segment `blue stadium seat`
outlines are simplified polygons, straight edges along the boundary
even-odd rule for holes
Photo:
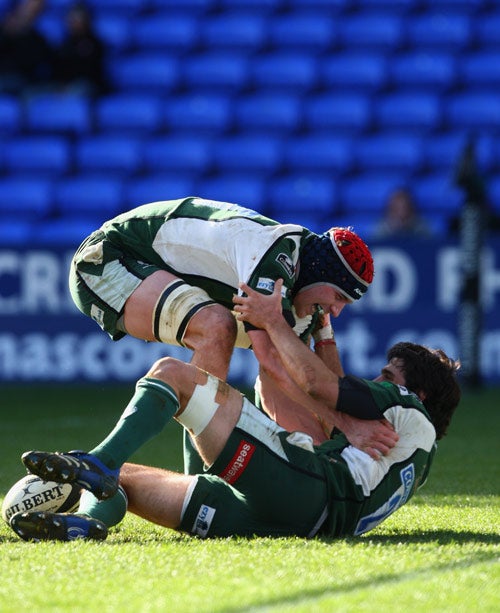
[[[92,9],[93,13],[97,13],[102,10],[109,11],[113,11],[124,14],[130,17],[139,14],[144,7],[144,0],[87,0],[87,5]]]
[[[479,91],[474,91],[455,94],[445,101],[445,115],[451,128],[464,129],[482,129],[487,130],[498,129],[500,126],[500,92],[493,90],[486,89]]]
[[[161,53],[139,51],[113,58],[109,63],[109,72],[112,83],[117,89],[152,93],[167,94],[178,85],[179,73],[179,67],[176,59]]]
[[[144,151],[144,164],[146,172],[157,172],[164,171],[172,173],[202,173],[209,168],[211,160],[211,151],[209,141],[197,135],[170,135],[149,138],[145,144]]]
[[[490,12],[483,18],[477,19],[475,23],[475,32],[477,41],[482,48],[486,49],[490,48],[498,49],[499,45],[500,19],[500,11],[497,7],[496,12]]]
[[[333,16],[326,15],[309,10],[307,11],[293,11],[289,13],[276,15],[269,23],[269,43],[279,49],[291,48],[289,49],[323,52],[334,44],[336,40],[336,28]]]
[[[294,92],[305,92],[316,86],[318,65],[315,56],[302,52],[280,52],[265,53],[254,57],[251,68],[251,82],[257,87],[279,89],[288,89]]]
[[[271,138],[265,134],[261,136],[253,135],[245,135],[220,138],[214,143],[213,154],[214,164],[217,170],[230,172],[239,171],[243,172],[250,171],[266,173],[273,173],[279,169],[282,159],[282,144],[280,140]]]
[[[422,88],[426,87],[433,91],[437,88],[441,91],[449,88],[454,85],[457,74],[457,59],[451,54],[437,51],[429,52],[417,50],[398,55],[391,59],[389,66],[390,79],[397,88],[412,87]]]
[[[387,12],[381,12],[373,11],[367,12],[361,11],[343,18],[338,29],[338,41],[341,46],[356,49],[367,48],[367,47],[376,49],[380,51],[388,51],[397,48],[401,43],[403,39],[403,31],[401,16]]]
[[[285,211],[280,212],[280,217],[277,221],[284,223],[291,223],[299,225],[317,234],[322,234],[335,224],[335,218],[329,213],[325,214],[320,211],[319,213],[310,212],[294,211],[287,215]]]
[[[96,226],[119,213],[123,209],[122,190],[122,183],[120,179],[112,178],[102,175],[76,175],[72,177],[60,180],[56,183],[54,191],[54,201],[58,212],[66,218],[77,217],[94,219],[99,220]]]
[[[421,0],[362,0],[361,4],[364,10],[373,10],[377,11],[382,10],[387,10],[405,12],[415,8],[418,9],[421,3]]]
[[[423,160],[422,140],[419,136],[405,133],[385,133],[363,138],[356,143],[354,156],[358,166],[366,171],[376,170],[385,171],[403,171],[412,173],[418,170]]]
[[[193,180],[189,178],[169,175],[162,173],[158,175],[148,175],[143,178],[128,181],[124,186],[124,200],[125,208],[132,208],[146,203],[186,197],[196,195],[194,191],[194,184]]]
[[[130,39],[132,28],[132,21],[124,15],[118,15],[114,12],[108,12],[100,11],[94,18],[94,25],[96,32],[106,47],[109,53],[124,53],[130,44]]]
[[[339,188],[339,202],[341,209],[345,215],[349,215],[366,211],[368,212],[381,214],[385,204],[391,192],[398,186],[406,182],[403,174],[394,172],[390,173],[374,172],[363,172],[348,179],[342,181]]]
[[[267,22],[265,17],[255,12],[239,12],[228,10],[202,20],[199,39],[208,49],[228,49],[240,51],[255,51],[266,44]]]
[[[370,211],[364,210],[361,212],[354,210],[334,216],[331,226],[348,227],[352,227],[355,232],[364,240],[368,242],[373,235],[381,216],[381,210],[376,209]]]
[[[164,10],[180,12],[181,11],[185,11],[189,14],[202,14],[208,12],[216,6],[218,0],[149,0],[152,10]]]
[[[66,29],[64,21],[61,17],[61,13],[56,10],[47,10],[38,17],[36,24],[37,31],[39,31],[51,45],[56,46],[61,45],[66,33]]]
[[[164,98],[163,103],[164,120],[168,128],[173,131],[186,131],[198,134],[211,134],[224,132],[231,126],[232,116],[231,97],[217,93],[199,93],[195,92],[187,94]]]
[[[122,137],[118,136],[114,137],[99,135],[95,136],[82,137],[76,145],[76,161],[77,167],[80,172],[110,172],[132,174],[140,170],[142,163],[142,144],[138,139]]]
[[[500,30],[498,33],[499,45],[496,50],[492,50],[469,53],[460,61],[460,75],[464,83],[467,88],[487,87],[494,87],[498,88],[500,84]]]
[[[0,135],[11,135],[17,132],[22,127],[22,114],[21,105],[17,98],[13,96],[0,94]]]
[[[285,162],[292,172],[321,170],[331,172],[333,176],[350,171],[353,160],[352,139],[330,136],[319,133],[310,134],[289,138],[286,144],[284,156]]]
[[[33,243],[33,223],[27,220],[19,220],[15,215],[7,216],[2,214],[0,221],[0,244],[2,247],[21,246]]]
[[[471,22],[467,15],[459,13],[450,13],[444,10],[441,11],[433,10],[411,18],[407,23],[407,37],[410,44],[421,49],[424,48],[438,48],[454,50],[460,50],[466,47],[471,38]]]
[[[425,166],[429,171],[433,170],[440,171],[451,171],[455,166],[461,154],[467,139],[465,134],[460,131],[455,131],[451,132],[444,132],[440,133],[438,139],[433,135],[427,136],[424,146],[424,158]]]
[[[161,98],[154,95],[126,93],[122,93],[103,97],[95,101],[95,118],[98,129],[105,131],[119,130],[123,132],[139,131],[143,133],[153,132],[162,127],[163,123]]]
[[[337,132],[346,131],[350,134],[368,129],[371,119],[371,106],[369,97],[361,93],[339,93],[318,94],[309,96],[305,102],[304,116],[307,127],[312,130],[331,130]]]
[[[254,10],[260,14],[272,13],[272,12],[280,9],[286,4],[286,0],[219,0],[220,7],[224,10],[231,9],[237,9]]]
[[[357,89],[372,92],[382,88],[386,84],[387,76],[387,60],[384,55],[373,51],[347,51],[330,56],[324,59],[320,67],[321,75],[321,84],[326,88],[337,88],[345,93],[346,89]]]
[[[49,220],[38,224],[34,231],[34,242],[39,245],[48,246],[67,246],[76,249],[88,235],[97,229],[95,220],[88,217],[79,218],[73,217],[71,218],[65,218]]]
[[[352,0],[290,0],[290,5],[296,9],[305,9],[319,11],[323,14],[330,14],[338,15],[351,4]]]
[[[432,9],[437,9],[445,11],[456,10],[463,12],[467,12],[469,11],[472,13],[481,8],[485,4],[485,0],[422,0],[423,8]]]
[[[422,176],[414,183],[413,190],[416,199],[423,214],[427,211],[445,213],[450,216],[458,211],[463,201],[463,196],[461,190],[454,185],[453,169],[443,172],[435,172]]]
[[[52,194],[53,186],[51,180],[40,178],[29,178],[24,176],[22,177],[6,177],[0,178],[0,208],[1,218],[5,215],[15,215],[19,221],[24,219],[28,221],[32,221],[43,218],[50,214],[52,203]]]
[[[383,129],[403,128],[409,130],[433,130],[439,127],[442,113],[440,96],[430,93],[413,92],[405,91],[400,93],[388,94],[377,99],[374,104],[374,117],[380,128]]]
[[[60,175],[68,172],[71,166],[70,145],[64,137],[56,136],[23,136],[10,141],[5,148],[3,163],[8,171],[19,174],[24,173],[43,175]]]
[[[264,179],[260,175],[236,174],[226,174],[212,176],[199,181],[196,187],[196,192],[200,197],[229,202],[237,203],[255,210],[265,215],[266,197],[266,184]]]
[[[205,90],[211,93],[237,92],[245,87],[248,81],[248,59],[240,53],[219,51],[208,51],[194,54],[185,58],[182,63],[182,76],[184,84],[193,91]]]
[[[467,132],[458,128],[456,131],[446,132],[440,132],[438,139],[434,136],[429,136],[426,140],[424,145],[425,157],[425,165],[427,172],[451,172],[456,167],[457,163],[467,141]],[[483,134],[475,140],[475,150],[477,163],[482,172],[487,171],[494,170],[496,164],[500,153],[496,148],[497,139],[495,134]]]
[[[293,217],[296,221],[298,215],[313,216],[323,219],[324,216],[332,215],[338,210],[337,185],[333,177],[328,173],[307,172],[295,173],[296,172],[272,179],[269,184],[268,196],[269,202],[268,210],[271,217],[279,221],[291,223]]]
[[[73,4],[74,0],[51,0],[50,5],[51,9],[55,10],[56,11],[66,11]]]
[[[61,132],[81,134],[89,131],[91,127],[91,108],[88,98],[75,95],[51,94],[45,94],[31,98],[27,101],[25,117],[27,128],[34,131],[40,131]]]
[[[286,92],[270,93],[264,92],[239,98],[235,103],[235,119],[236,127],[243,131],[248,130],[262,129],[268,131],[284,133],[300,128],[302,116],[302,101],[300,97]]]
[[[178,52],[188,50],[196,45],[199,39],[198,32],[198,20],[190,15],[164,11],[136,18],[130,33],[131,43],[141,50],[166,50]]]

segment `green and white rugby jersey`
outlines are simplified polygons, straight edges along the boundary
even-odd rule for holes
[[[416,490],[426,480],[435,452],[435,430],[423,405],[417,396],[404,387],[385,382],[374,382],[358,379],[359,383],[364,386],[367,395],[380,411],[380,415],[392,423],[400,438],[396,445],[387,456],[383,456],[377,461],[350,445],[344,435],[339,435],[315,448],[316,453],[325,460],[329,503],[328,519],[323,529],[325,533],[333,535],[361,534],[372,529],[409,500]]]
[[[187,198],[142,205],[107,222],[101,228],[107,239],[125,252],[141,261],[152,264],[176,274],[191,284],[202,288],[216,301],[229,308],[233,306],[232,297],[238,290],[238,282],[244,281],[253,288],[264,293],[271,293],[275,279],[284,278],[283,309],[291,309],[290,290],[295,282],[300,246],[312,234],[301,226],[290,224],[280,224],[253,211],[235,204],[194,198]]]

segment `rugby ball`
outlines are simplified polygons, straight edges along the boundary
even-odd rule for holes
[[[28,474],[15,483],[6,494],[2,504],[1,514],[5,522],[9,523],[12,516],[20,512],[35,511],[64,512],[73,512],[78,508],[80,497],[81,488],[73,484],[64,484],[48,481],[44,481],[36,475]]]

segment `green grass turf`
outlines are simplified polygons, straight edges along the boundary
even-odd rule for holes
[[[499,458],[500,390],[467,393],[446,437],[441,443],[428,483],[414,499],[375,530],[360,538],[333,540],[275,539],[224,539],[208,541],[193,539],[128,516],[104,543],[26,543],[19,540],[2,521],[0,528],[2,579],[0,583],[0,611],[56,611],[215,612],[292,611],[316,612],[413,611],[500,612],[500,462]],[[90,448],[112,427],[134,388],[2,388],[2,462],[0,468],[0,498],[24,472],[18,456],[28,448],[54,449]],[[134,457],[135,461],[181,469],[181,429],[175,423]]]

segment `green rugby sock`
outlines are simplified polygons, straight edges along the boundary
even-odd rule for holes
[[[105,500],[98,500],[91,492],[84,490],[81,495],[80,504],[77,513],[86,515],[104,522],[108,528],[118,524],[125,516],[127,509],[127,497],[125,491],[120,487],[114,496]]]
[[[107,466],[112,469],[117,469],[148,441],[159,433],[178,410],[179,402],[172,388],[167,384],[157,379],[145,377],[137,382],[135,393],[114,429],[101,443],[89,452],[97,457]]]

